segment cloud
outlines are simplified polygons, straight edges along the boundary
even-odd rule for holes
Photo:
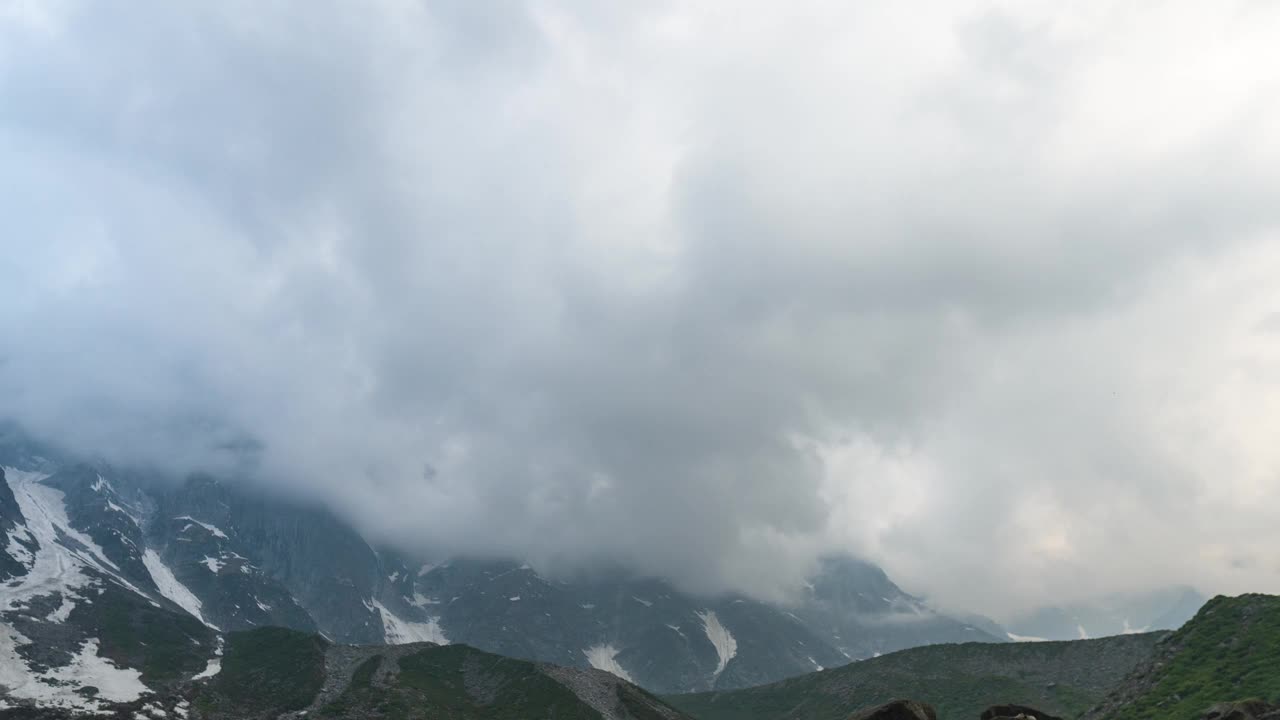
[[[835,3],[699,3],[604,9],[592,3],[225,3],[203,9],[141,2],[120,10],[73,2],[0,13],[0,212],[3,216],[0,392],[15,418],[87,451],[181,467],[219,465],[249,437],[262,449],[255,477],[277,489],[325,499],[376,536],[437,552],[527,552],[549,567],[618,560],[700,590],[731,588],[777,597],[831,548],[861,552],[937,602],[1003,613],[1047,599],[1186,580],[1211,590],[1273,589],[1280,580],[1238,568],[1238,557],[1275,554],[1279,458],[1267,431],[1280,419],[1275,324],[1280,138],[1268,72],[1280,13],[1260,3],[1164,6]]]

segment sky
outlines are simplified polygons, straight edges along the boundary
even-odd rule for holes
[[[880,563],[900,585],[939,604],[1002,616],[1036,605],[1183,582],[1211,592],[1280,591],[1280,50],[1280,5],[1269,2],[709,1],[628,3],[446,0],[137,2],[0,0],[0,412],[69,447],[116,461],[240,473],[274,491],[326,502],[372,537],[425,552],[519,554],[553,569],[612,562],[671,578],[688,590],[787,598],[824,553],[850,552]]]

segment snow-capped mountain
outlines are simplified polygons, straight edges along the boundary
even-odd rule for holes
[[[203,672],[217,659],[217,632],[198,617],[198,602],[156,564],[157,578],[148,567],[141,532],[123,506],[107,496],[99,496],[99,503],[108,513],[122,516],[90,525],[83,522],[84,511],[68,501],[63,479],[42,472],[8,467],[0,471],[0,512],[5,530],[4,583],[0,593],[0,707],[23,701],[49,706],[95,710],[103,702],[130,702],[149,690]],[[106,490],[106,482],[96,479],[90,484]]]
[[[743,687],[834,666],[911,645],[962,640],[1003,641],[976,626],[939,615],[899,589],[876,567],[849,559],[829,559],[797,607],[782,607],[735,595],[707,598],[684,594],[665,581],[613,572],[570,578],[547,578],[520,561],[460,558],[434,566],[391,549],[376,548],[325,509],[272,498],[202,475],[180,482],[59,457],[11,436],[1,437],[0,537],[0,686],[8,697],[92,707],[91,687],[105,700],[124,700],[148,687],[215,669],[221,633],[273,625],[320,633],[336,643],[463,643],[513,657],[606,670],[660,693]],[[140,648],[170,647],[173,660],[152,668],[142,662]]]

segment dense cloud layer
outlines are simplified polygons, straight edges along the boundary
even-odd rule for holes
[[[1001,613],[1044,600],[1188,580],[1207,591],[1280,590],[1280,191],[1280,88],[1275,79],[1280,8],[1266,2],[1080,3],[721,2],[717,3],[436,2],[51,3],[0,1],[0,395],[5,410],[34,430],[119,460],[215,467],[250,439],[263,448],[257,478],[331,502],[372,533],[433,552],[523,552],[552,567],[616,559],[700,589],[783,594],[824,550],[848,549],[881,561],[895,578],[945,604]]]

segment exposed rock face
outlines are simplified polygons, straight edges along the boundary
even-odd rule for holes
[[[896,700],[885,704],[859,711],[850,717],[850,720],[937,720],[936,710],[929,704],[911,700]]]
[[[989,708],[982,713],[980,720],[1062,720],[1062,719],[1030,707],[1019,705],[997,705]]]
[[[1261,700],[1252,699],[1241,701],[1217,703],[1204,712],[1203,720],[1275,720],[1280,719],[1280,706],[1272,705]]]

